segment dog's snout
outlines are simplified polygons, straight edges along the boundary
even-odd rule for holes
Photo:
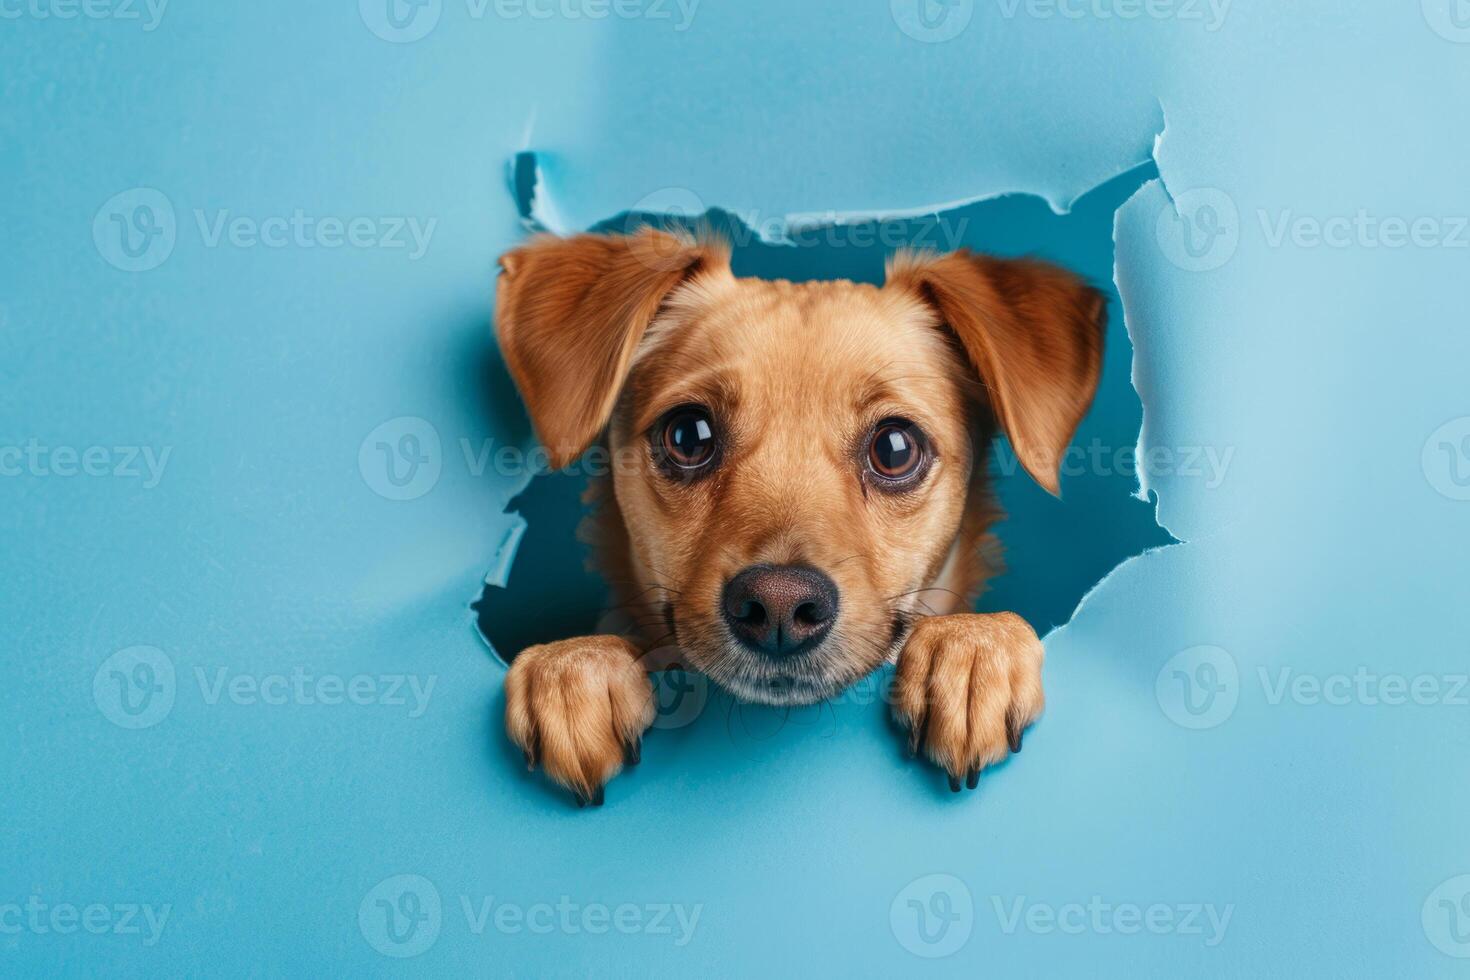
[[[758,565],[744,569],[725,585],[722,603],[723,615],[731,632],[744,646],[768,655],[789,656],[814,647],[825,637],[837,615],[839,600],[837,588],[828,576],[810,567]]]

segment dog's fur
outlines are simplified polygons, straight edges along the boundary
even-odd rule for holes
[[[841,281],[798,283],[734,278],[723,244],[646,229],[629,236],[540,237],[504,255],[497,296],[497,328],[502,352],[554,467],[565,466],[603,439],[613,473],[590,490],[592,542],[629,627],[623,634],[582,637],[530,648],[516,658],[507,677],[507,730],[528,758],[584,801],[601,802],[604,783],[632,759],[654,712],[647,653],[672,644],[679,660],[746,699],[787,704],[820,701],[895,658],[894,715],[909,731],[910,746],[945,768],[955,789],[1020,747],[1021,733],[1043,711],[1042,647],[1033,629],[1014,614],[972,615],[973,602],[995,570],[988,529],[999,514],[988,485],[986,454],[999,426],[1030,476],[1056,494],[1060,461],[1094,394],[1101,366],[1105,298],[1066,271],[1030,260],[1003,260],[962,251],[944,256],[901,253],[890,262],[884,287]],[[740,571],[756,564],[809,566],[829,575],[840,591],[840,614],[821,644],[792,658],[764,658],[736,644],[719,613],[723,585]],[[671,409],[690,404],[708,407],[719,431],[719,457],[705,478],[673,479],[656,461],[649,435]],[[895,416],[914,422],[925,435],[930,461],[920,483],[900,492],[877,486],[863,465],[874,426]]]

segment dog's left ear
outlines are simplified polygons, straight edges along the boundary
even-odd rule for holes
[[[989,394],[991,407],[1006,432],[1021,464],[1042,487],[1059,495],[1059,471],[1064,454],[1095,393],[1100,375],[1106,317],[1106,297],[1066,270],[1040,261],[993,258],[963,250],[951,254],[899,253],[889,264],[886,287],[910,290],[935,309],[942,323],[956,335]]]
[[[496,330],[504,360],[525,402],[537,434],[554,468],[566,467],[591,445],[607,424],[643,336],[670,293],[686,281],[706,273],[729,276],[729,250],[721,244],[645,228],[630,236],[583,234],[566,239],[543,235],[501,257],[496,303]]]

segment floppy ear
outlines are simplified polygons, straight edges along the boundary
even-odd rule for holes
[[[503,357],[529,411],[536,433],[555,468],[566,466],[588,448],[607,424],[640,342],[668,294],[686,280],[708,270],[728,270],[728,251],[722,246],[645,228],[631,236],[586,234],[564,239],[543,235],[501,257],[496,304],[496,329]]]
[[[957,336],[970,362],[989,392],[991,407],[1006,432],[1021,464],[1042,487],[1059,495],[1059,469],[1066,450],[1095,393],[1100,373],[1106,315],[1106,297],[1066,270],[1038,261],[993,258],[963,250],[947,255],[900,253],[889,263],[887,285],[913,291],[935,309],[944,325]]]

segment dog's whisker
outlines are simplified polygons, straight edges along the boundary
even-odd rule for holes
[[[662,628],[667,632],[673,632],[668,630],[668,624],[666,620],[658,619],[629,625],[626,632],[633,633],[645,633],[653,629]]]
[[[630,624],[623,632],[627,634],[642,634],[653,628],[663,625],[662,621],[649,621],[644,623]]]
[[[614,613],[622,613],[630,617],[639,618],[649,616],[662,616],[669,607],[668,603],[657,602],[653,603],[641,603],[607,607],[599,610],[599,614],[604,615]]]
[[[628,595],[628,605],[638,601],[638,598],[656,591],[665,592],[670,595],[684,595],[676,589],[671,589],[665,585],[651,585],[641,591]],[[620,586],[631,585],[642,585],[642,582],[634,582],[628,579],[607,579],[607,585],[613,586],[614,598],[623,598],[622,595],[617,595]],[[647,601],[656,602],[660,600],[654,598]],[[620,608],[615,605],[609,608]]]
[[[661,591],[678,594],[676,591],[662,585],[653,585],[629,596],[630,603],[651,592],[657,591]],[[610,584],[638,584],[626,580],[610,579]]]
[[[657,576],[669,580],[674,581],[674,577],[664,572],[651,564],[640,556],[635,556],[640,564]],[[660,585],[657,586],[675,594],[683,595],[679,588]],[[676,581],[674,585],[678,586],[682,584]]]
[[[951,589],[940,587],[929,587],[896,594],[892,596],[885,597],[883,601],[889,602],[915,595],[933,592],[943,592],[952,596],[961,602],[965,601],[963,596],[959,593]]]

